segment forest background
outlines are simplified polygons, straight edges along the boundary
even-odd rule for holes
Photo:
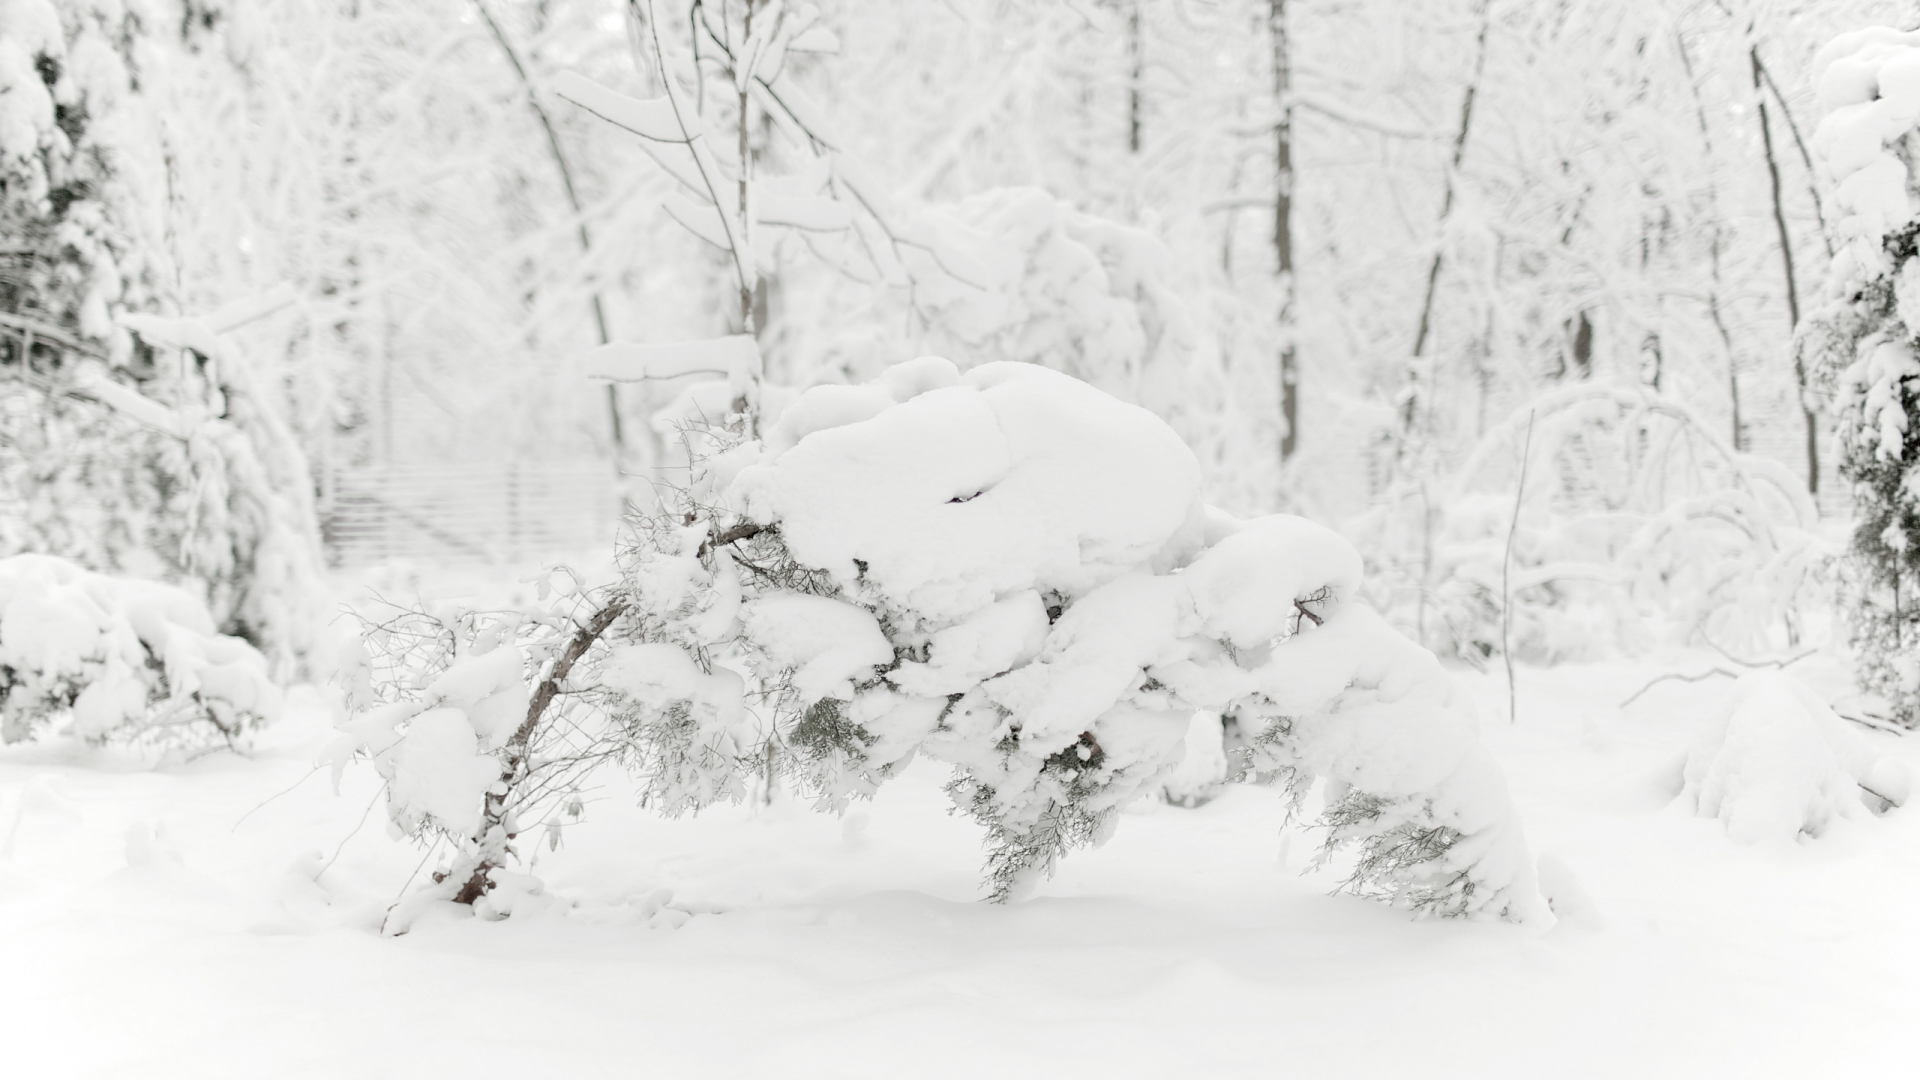
[[[89,3],[62,10],[68,71],[61,116],[10,115],[15,162],[49,153],[28,135],[85,117],[67,151],[94,172],[53,203],[60,228],[87,222],[96,246],[70,250],[71,307],[119,381],[141,385],[123,314],[195,315],[278,295],[231,337],[310,467],[323,520],[340,471],[397,464],[603,463],[631,495],[675,466],[671,406],[686,382],[592,383],[580,358],[607,341],[673,342],[743,330],[730,257],[674,220],[672,178],[637,139],[554,92],[568,71],[641,97],[659,93],[662,61],[703,109],[723,155],[739,128],[754,170],[808,194],[831,186],[829,162],[857,162],[864,184],[941,243],[855,261],[803,228],[760,237],[753,323],[770,386],[858,380],[911,355],[1030,360],[1062,369],[1162,414],[1202,456],[1212,502],[1241,515],[1287,509],[1338,525],[1369,558],[1372,600],[1436,651],[1478,663],[1498,653],[1503,591],[1517,594],[1513,652],[1533,660],[1591,657],[1670,635],[1738,650],[1797,642],[1796,595],[1816,573],[1814,508],[1841,513],[1822,395],[1795,347],[1795,321],[1827,300],[1827,238],[1809,78],[1814,51],[1838,31],[1910,15],[1896,3],[1201,2],[824,4],[829,50],[792,53],[790,76],[837,132],[833,148],[795,140],[774,111],[734,95],[713,59],[693,61],[689,17],[734,26],[741,5],[660,9],[672,57],[649,54],[645,5],[583,2]],[[1672,516],[1678,503],[1745,487],[1762,472],[1776,491],[1734,514],[1746,586],[1762,571],[1771,600],[1735,603],[1723,539],[1703,546],[1719,561],[1676,598],[1669,564],[1654,598],[1613,565],[1630,552],[1699,561],[1703,545]],[[1539,459],[1524,521],[1511,520],[1522,443]],[[916,274],[910,264],[936,248],[976,257]],[[83,560],[112,570],[129,556],[102,540]],[[1649,443],[1647,415],[1679,434]],[[1808,532],[1805,543],[1778,539],[1778,521]]]

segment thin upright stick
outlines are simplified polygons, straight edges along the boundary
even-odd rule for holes
[[[1517,698],[1511,648],[1511,603],[1510,576],[1513,547],[1524,494],[1524,487],[1530,455],[1531,438],[1536,414],[1530,411],[1523,447],[1513,513],[1503,556],[1502,579],[1502,647],[1509,692],[1509,711],[1510,725],[1517,724]]]

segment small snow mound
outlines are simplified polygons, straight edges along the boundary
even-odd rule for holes
[[[1551,854],[1544,854],[1537,860],[1537,876],[1540,892],[1561,926],[1600,929],[1605,925],[1594,902],[1571,867],[1563,859]]]
[[[1862,805],[1862,782],[1876,773],[1876,759],[1868,744],[1804,683],[1779,671],[1753,671],[1742,677],[1707,736],[1691,749],[1685,767],[1685,795],[1692,797],[1697,815],[1721,819],[1731,837],[1743,843],[1821,835],[1835,818],[1854,814]]]
[[[1222,717],[1217,712],[1198,712],[1192,718],[1185,739],[1184,754],[1165,783],[1164,791],[1169,803],[1190,808],[1200,806],[1218,796],[1225,786],[1229,763],[1225,752]]]

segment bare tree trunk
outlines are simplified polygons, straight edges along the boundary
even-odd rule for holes
[[[1763,145],[1771,188],[1773,217],[1778,233],[1783,266],[1790,323],[1796,330],[1801,320],[1791,236],[1784,214],[1781,177],[1776,158],[1763,84],[1764,72],[1755,43],[1749,49],[1753,85],[1763,137]],[[1803,417],[1808,489],[1811,494],[1818,495],[1819,471],[1818,431],[1815,416],[1808,403],[1807,371],[1799,349],[1790,345],[1800,407]]]
[[[1295,327],[1295,288],[1292,213],[1294,179],[1292,137],[1291,68],[1290,44],[1286,19],[1287,0],[1270,0],[1269,16],[1274,94],[1279,113],[1275,127],[1276,172],[1274,238],[1278,292],[1278,328],[1281,339],[1279,361],[1279,405],[1282,428],[1279,451],[1283,467],[1298,450],[1299,377]]]
[[[1709,243],[1711,284],[1708,294],[1708,309],[1711,320],[1722,342],[1726,357],[1731,420],[1730,427],[1731,443],[1735,450],[1745,450],[1744,425],[1742,419],[1736,357],[1720,303],[1722,284],[1722,256],[1725,228],[1719,212],[1717,175],[1713,165],[1713,150],[1710,129],[1698,79],[1691,64],[1690,53],[1683,35],[1676,31],[1676,43],[1695,101],[1697,122],[1702,138],[1702,146],[1707,159],[1708,203],[1712,218]]]
[[[533,82],[519,55],[483,0],[473,0],[474,5],[521,82],[529,105],[542,127],[569,203],[577,219],[578,240],[584,254],[591,252],[592,247],[589,230],[584,218],[584,206],[576,191],[572,168],[548,114],[540,102]],[[609,382],[606,388],[612,438],[617,459],[625,461],[625,442],[617,383]],[[589,298],[600,343],[607,344],[611,341],[601,295],[596,289]]]
[[[738,83],[738,156],[739,160],[738,201],[739,215],[743,233],[741,258],[752,259],[749,193],[751,167],[751,152],[749,144],[750,117],[749,78],[739,78]],[[743,333],[749,336],[755,335],[754,289],[743,282],[740,289],[740,302]],[[745,53],[751,40],[755,0],[744,0],[745,12],[741,53]],[[748,57],[746,62],[750,64],[754,58]]]
[[[1485,0],[1480,4],[1480,22],[1477,36],[1474,69],[1463,96],[1460,121],[1453,143],[1449,167],[1446,176],[1439,225],[1440,233],[1430,265],[1412,355],[1415,362],[1423,358],[1431,333],[1431,318],[1444,258],[1444,232],[1450,218],[1455,198],[1456,179],[1470,133],[1474,102],[1484,71],[1487,39],[1490,27],[1490,3]],[[1418,364],[1409,369],[1409,386],[1402,417],[1403,429],[1409,433],[1413,430],[1419,407]]]
[[[1781,114],[1802,160],[1809,181],[1807,186],[1821,236],[1830,258],[1834,253],[1831,236],[1824,213],[1824,207],[1818,183],[1814,179],[1817,175],[1808,147],[1794,118],[1790,107],[1768,68],[1762,63],[1759,68],[1760,74],[1779,105]],[[1758,64],[1757,50],[1751,55]]]
[[[1130,153],[1139,154],[1142,143],[1142,124],[1144,57],[1142,30],[1141,0],[1135,0],[1130,7],[1127,34],[1127,42],[1130,65],[1128,99],[1129,138],[1128,145]]]

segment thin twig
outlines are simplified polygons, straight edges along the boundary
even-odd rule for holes
[[[1510,579],[1512,554],[1522,503],[1530,455],[1530,446],[1536,414],[1531,410],[1522,451],[1519,475],[1516,487],[1514,508],[1503,555],[1502,578],[1502,650],[1509,692],[1509,711],[1510,725],[1517,725],[1517,694],[1512,658],[1511,631],[1511,602]]]
[[[1714,668],[1697,674],[1669,673],[1656,677],[1628,698],[1621,702],[1619,708],[1624,708],[1657,685],[1667,681],[1698,682],[1716,676],[1738,678],[1740,673],[1718,668]]]

